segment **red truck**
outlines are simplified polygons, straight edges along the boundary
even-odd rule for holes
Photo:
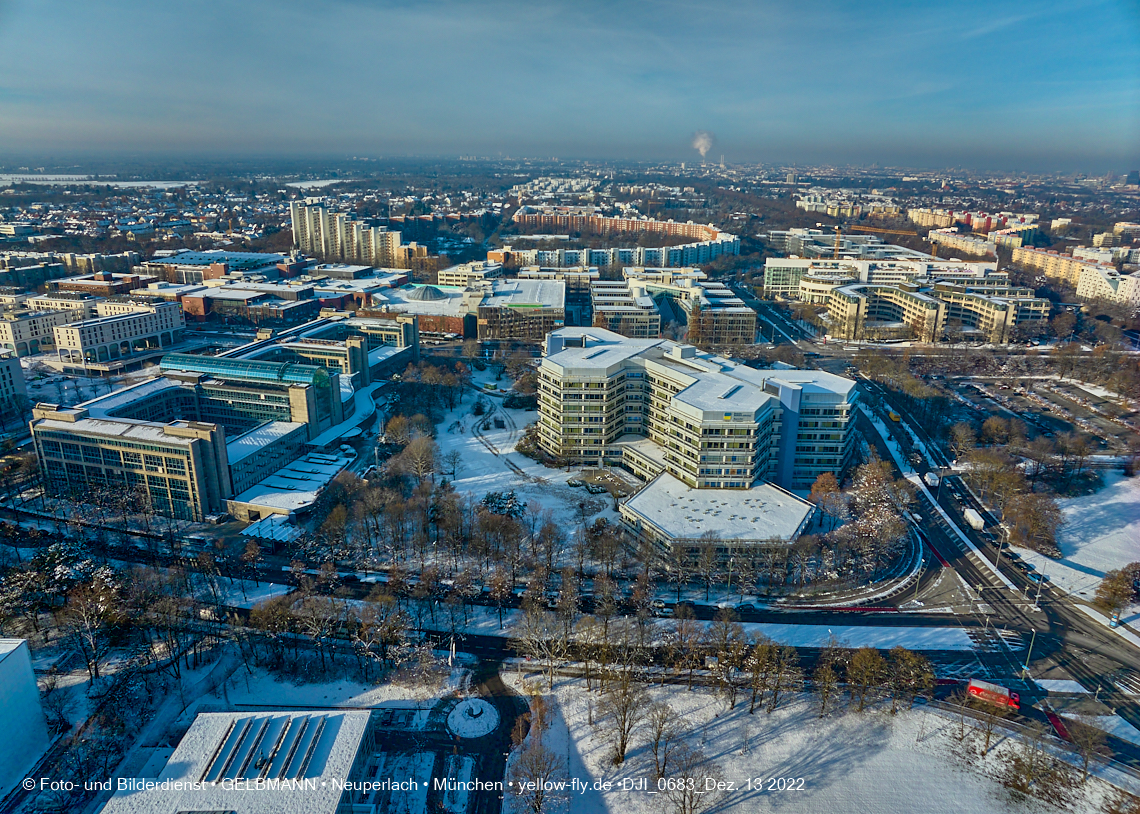
[[[1019,710],[1020,702],[1018,694],[998,685],[985,681],[971,678],[967,686],[967,694],[992,704],[1009,708],[1013,710]]]

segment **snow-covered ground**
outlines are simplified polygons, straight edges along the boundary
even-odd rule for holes
[[[475,436],[475,426],[485,418],[472,415],[475,394],[469,394],[456,409],[448,412],[437,427],[437,442],[442,462],[451,451],[457,451],[461,457],[454,479],[448,470],[446,475],[458,492],[481,498],[489,492],[515,490],[520,499],[527,502],[529,510],[538,507],[551,512],[554,519],[569,535],[577,524],[578,504],[585,500],[597,510],[590,512],[591,517],[605,516],[613,523],[619,518],[608,495],[591,495],[582,488],[569,487],[565,481],[580,475],[579,468],[570,471],[549,469],[513,450],[527,425],[537,420],[537,412],[502,408],[502,397],[494,395],[475,396],[496,409],[489,429],[480,433],[497,455]],[[476,383],[494,382],[493,374],[486,372],[477,374]],[[499,429],[494,427],[494,416],[503,416],[507,427]],[[505,377],[500,386],[510,386]]]
[[[962,750],[954,734],[956,723],[933,712],[919,708],[892,716],[884,710],[832,713],[820,720],[814,698],[796,698],[774,713],[749,715],[747,697],[730,712],[720,698],[707,691],[686,692],[681,686],[650,689],[653,699],[666,701],[681,715],[689,746],[701,749],[733,787],[710,810],[740,814],[759,812],[810,814],[833,811],[866,814],[991,814],[1015,810],[1024,814],[1057,810],[1039,801],[1011,804],[1008,793],[995,778],[1002,753],[1014,746],[1002,736],[989,757],[970,760],[955,755]],[[598,722],[598,698],[577,679],[556,683],[551,726],[543,743],[557,755],[567,755],[569,777],[583,781],[588,788],[554,810],[576,814],[657,814],[670,808],[662,796],[620,788],[624,778],[646,778],[652,790],[653,761],[644,727],[635,730],[625,764],[613,767],[607,727]],[[1072,809],[1080,814],[1098,812],[1109,785],[1093,779],[1083,801]],[[771,778],[803,778],[802,791],[768,791]],[[504,812],[521,814],[517,799],[511,796]],[[763,778],[763,791],[748,787],[748,778]],[[610,791],[593,789],[594,781],[612,781]],[[597,725],[588,724],[591,708]]]
[[[1118,715],[1107,715],[1105,716],[1094,716],[1084,719],[1088,723],[1120,739],[1140,746],[1140,731]]]
[[[1058,544],[1063,556],[1059,561],[1025,549],[1017,549],[1024,559],[1050,578],[1052,583],[1063,590],[1091,601],[1098,585],[1106,572],[1140,560],[1140,477],[1126,478],[1118,470],[1105,473],[1105,486],[1094,494],[1059,501],[1067,521],[1058,534]],[[1135,606],[1123,617],[1126,622],[1140,620],[1140,607]]]

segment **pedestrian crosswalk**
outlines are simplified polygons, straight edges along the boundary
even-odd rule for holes
[[[974,628],[967,628],[967,634],[974,643],[977,649],[983,652],[998,652],[1005,648],[1016,651],[1025,649],[1025,641],[1021,634],[1015,631],[993,628],[980,629]]]

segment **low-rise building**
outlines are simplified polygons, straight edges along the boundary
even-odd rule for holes
[[[67,292],[65,291],[84,292],[101,297],[108,297],[118,294],[128,294],[131,290],[145,287],[153,282],[157,282],[159,278],[146,274],[125,273],[102,271],[89,274],[48,281],[49,290]]]
[[[341,814],[375,812],[380,777],[379,766],[372,765],[375,745],[369,710],[262,711],[248,712],[200,712],[164,764],[151,775],[119,778],[117,789],[102,809],[102,814],[176,814],[194,812],[226,812],[230,814],[277,814],[284,811],[303,811],[307,814]]]
[[[474,261],[441,269],[437,273],[437,285],[465,287],[475,283],[479,283],[501,277],[504,270],[502,264],[485,261]]]

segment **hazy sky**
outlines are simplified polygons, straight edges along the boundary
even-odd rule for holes
[[[784,162],[874,162],[892,165],[1123,171],[1140,167],[1140,3],[1136,0],[956,0],[790,1],[514,0],[318,0],[98,0],[0,0],[0,154],[133,152],[358,155],[458,154],[691,159],[694,131],[715,132],[714,159]]]

